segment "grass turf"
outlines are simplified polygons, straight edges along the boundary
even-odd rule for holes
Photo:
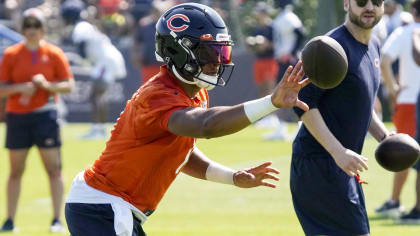
[[[272,161],[274,167],[280,170],[280,180],[276,189],[261,188],[247,189],[241,189],[230,186],[194,179],[183,174],[179,175],[161,202],[157,210],[149,219],[144,226],[145,231],[151,236],[184,235],[239,235],[304,235],[294,212],[289,189],[289,173],[291,146],[290,142],[261,142],[261,135],[266,131],[250,127],[236,134],[220,138],[208,140],[199,140],[197,145],[205,153],[214,160],[237,169],[252,166],[267,160]],[[15,223],[19,230],[18,234],[1,234],[8,235],[42,236],[49,235],[48,228],[52,218],[52,213],[46,174],[42,166],[37,150],[33,147],[28,158],[22,184],[22,191]],[[370,183],[364,187],[370,221],[372,235],[390,236],[401,235],[410,236],[419,235],[420,226],[411,226],[397,225],[390,219],[385,219],[378,217],[374,214],[374,209],[389,197],[391,191],[392,173],[386,171],[377,164],[374,157],[374,151],[377,144],[371,137],[366,139],[363,155],[368,157],[369,171],[362,174],[362,178]],[[78,140],[78,136],[87,130],[88,126],[84,124],[69,124],[62,130],[63,144],[63,174],[65,181],[65,189],[67,193],[72,180],[77,173],[91,164],[104,148],[105,142],[101,141],[84,141]],[[5,192],[9,167],[7,151],[0,147],[0,221],[6,217],[6,196]],[[412,171],[402,193],[402,201],[409,209],[413,206],[415,198],[414,184],[416,174]],[[4,124],[0,124],[0,143],[4,145]]]

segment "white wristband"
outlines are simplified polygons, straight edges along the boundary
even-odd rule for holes
[[[268,95],[262,98],[250,101],[243,103],[244,105],[244,110],[247,117],[251,123],[253,123],[258,120],[274,111],[276,111],[278,108],[274,106],[271,100],[271,95]]]
[[[210,181],[215,182],[234,185],[233,174],[234,176],[235,171],[227,167],[226,167],[214,162],[211,162],[208,167],[206,171],[206,179]]]

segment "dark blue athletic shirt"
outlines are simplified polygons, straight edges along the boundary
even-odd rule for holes
[[[301,90],[298,97],[309,105],[310,109],[318,108],[327,126],[332,133],[345,148],[352,150],[360,154],[362,150],[365,137],[370,124],[374,101],[377,93],[380,81],[380,75],[379,60],[380,56],[379,41],[372,37],[368,45],[361,43],[354,38],[344,25],[342,25],[326,34],[338,41],[345,51],[348,59],[348,71],[345,78],[340,85],[332,89],[321,89],[312,84],[308,85]],[[327,152],[310,133],[306,127],[302,125],[293,144],[293,151],[294,155],[308,157],[327,157],[331,156]],[[303,115],[304,111],[295,107],[294,109],[299,117]],[[334,66],[333,60],[330,64],[325,66]]]

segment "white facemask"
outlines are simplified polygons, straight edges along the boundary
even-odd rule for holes
[[[174,65],[172,67],[172,71],[177,78],[183,82],[188,84],[192,84],[204,89],[208,90],[208,91],[213,89],[217,83],[218,76],[214,76],[208,75],[202,73],[197,77],[200,79],[194,78],[192,79],[195,81],[190,81],[184,78],[179,74]]]

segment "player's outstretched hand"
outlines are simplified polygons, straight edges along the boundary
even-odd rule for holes
[[[235,185],[242,188],[250,188],[254,187],[263,186],[274,188],[276,187],[276,185],[265,181],[267,179],[271,179],[277,181],[280,179],[274,174],[279,174],[279,171],[274,168],[268,167],[273,163],[269,162],[264,163],[255,167],[235,172],[233,177]]]
[[[294,66],[296,67],[289,66],[283,76],[282,80],[278,84],[275,89],[272,95],[272,102],[274,106],[281,108],[287,108],[296,106],[306,111],[310,109],[307,104],[303,102],[298,99],[298,94],[301,88],[305,86],[310,82],[308,78],[301,80],[305,74],[303,70],[302,62],[300,61]]]
[[[358,174],[359,172],[363,172],[364,170],[368,170],[368,166],[366,162],[367,162],[368,159],[358,154],[351,150],[347,149],[345,151],[337,154],[334,157],[336,163],[346,174],[350,176],[354,176]]]

